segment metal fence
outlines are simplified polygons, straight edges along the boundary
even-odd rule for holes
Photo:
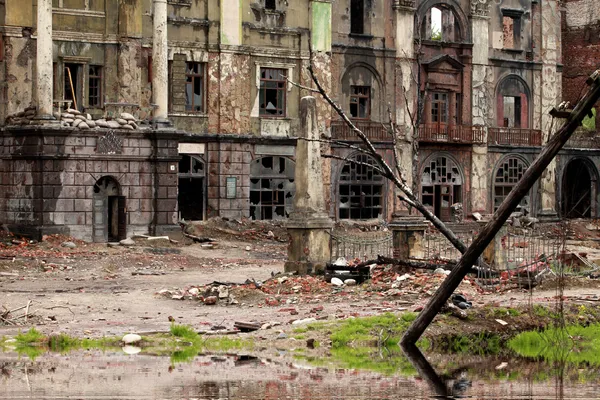
[[[392,232],[386,231],[357,233],[351,234],[333,231],[330,235],[331,253],[331,262],[342,257],[349,261],[357,258],[364,261],[374,259],[379,255],[391,257],[393,253],[393,241]]]

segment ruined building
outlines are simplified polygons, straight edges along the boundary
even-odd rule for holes
[[[35,235],[60,231],[89,240],[104,241],[122,238],[134,232],[158,233],[173,227],[180,218],[198,220],[218,215],[231,218],[284,219],[290,214],[294,192],[295,140],[299,127],[299,102],[309,92],[296,85],[312,86],[307,70],[311,49],[316,70],[323,85],[389,159],[393,156],[392,143],[384,125],[392,117],[407,135],[400,145],[404,170],[413,171],[411,141],[419,142],[418,165],[414,165],[422,198],[444,221],[459,218],[450,206],[460,202],[466,218],[474,212],[492,213],[514,185],[558,124],[546,112],[562,100],[561,22],[571,36],[578,29],[557,0],[157,0],[129,1],[103,0],[39,0],[31,3],[6,0],[0,6],[0,225]],[[522,202],[522,208],[538,216],[596,216],[597,160],[580,149],[568,149]],[[406,212],[377,170],[334,159],[324,161],[325,197],[330,215],[336,219],[387,219]],[[357,140],[323,101],[318,102],[318,124],[323,134],[341,140]],[[584,185],[569,180],[571,165],[586,166],[592,191],[583,206],[575,205],[576,195],[563,195],[566,190],[583,190]],[[343,158],[369,162],[369,158],[333,144],[325,150]],[[423,105],[419,123],[412,129],[417,104]]]

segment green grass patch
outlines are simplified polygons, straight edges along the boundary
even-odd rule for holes
[[[17,342],[17,344],[22,345],[26,345],[39,343],[43,343],[45,338],[43,334],[35,329],[36,328],[32,328],[25,333],[20,332],[15,338]]]
[[[518,354],[524,357],[538,359],[542,359],[549,362],[562,361],[574,364],[584,364],[596,367],[600,367],[600,324],[595,324],[586,327],[582,326],[569,326],[565,328],[551,328],[540,331],[535,331],[523,332],[508,342],[508,346]]]
[[[190,340],[195,340],[199,338],[198,333],[191,327],[186,325],[182,325],[172,324],[170,328],[170,332],[173,336]]]
[[[385,346],[390,346],[397,345],[402,335],[412,321],[416,318],[416,314],[412,313],[404,313],[399,316],[389,313],[377,316],[361,318],[346,319],[333,328],[333,332],[330,337],[332,341],[332,347],[336,348],[350,345],[373,344],[377,344]]]

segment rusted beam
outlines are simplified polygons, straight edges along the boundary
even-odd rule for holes
[[[402,339],[402,343],[406,345],[415,343],[430,324],[468,272],[523,198],[534,184],[541,176],[544,171],[574,132],[581,124],[582,120],[600,98],[600,69],[591,76],[587,83],[591,85],[586,94],[573,111],[568,119],[557,133],[547,144],[537,158],[526,171],[521,179],[502,203],[491,220],[485,226],[467,249],[455,267],[435,293],[427,305],[408,329]]]

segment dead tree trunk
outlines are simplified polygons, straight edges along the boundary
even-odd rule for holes
[[[587,81],[591,86],[584,97],[570,114],[567,120],[556,134],[546,145],[538,157],[527,170],[519,182],[502,203],[490,222],[486,225],[465,252],[454,269],[435,293],[427,305],[408,329],[402,339],[404,345],[414,344],[433,320],[476,261],[529,190],[541,176],[543,172],[571,136],[574,131],[580,126],[583,119],[590,111],[593,106],[600,98],[600,70],[597,70]]]

